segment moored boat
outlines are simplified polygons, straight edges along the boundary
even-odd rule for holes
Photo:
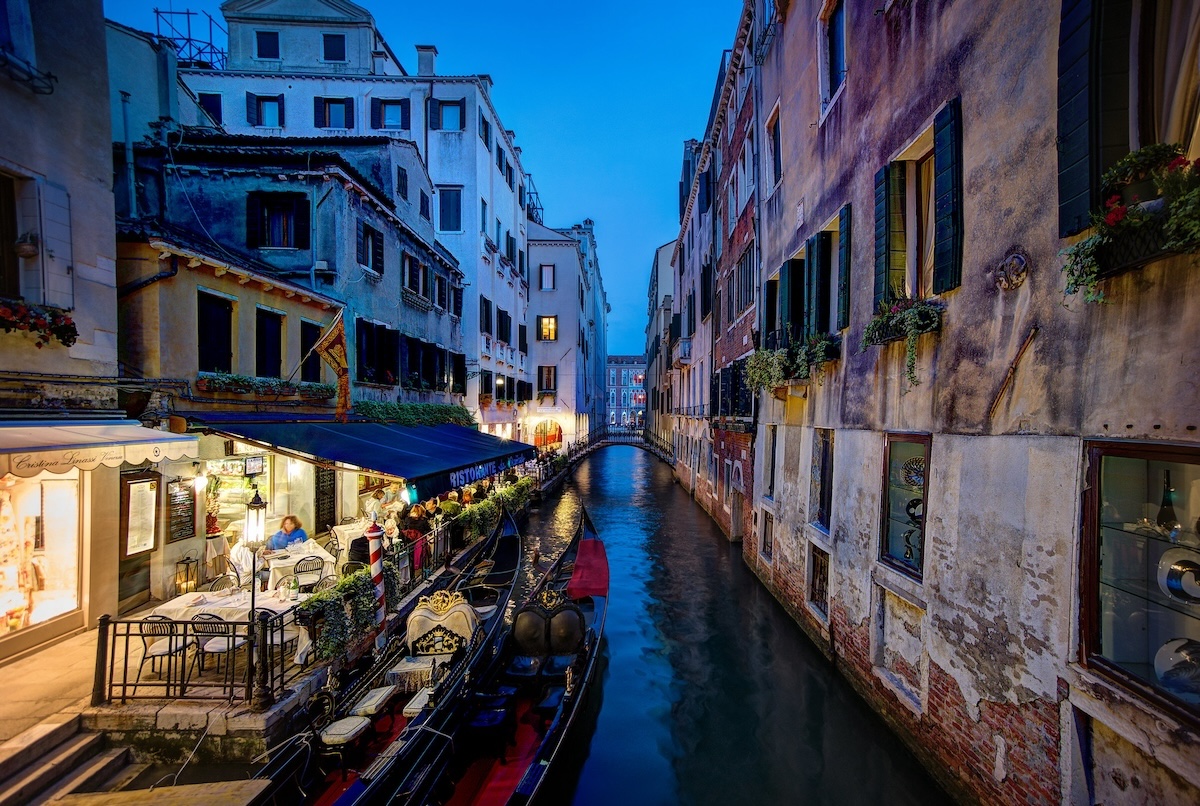
[[[459,713],[453,740],[437,742],[411,775],[391,791],[391,802],[458,804],[525,804],[537,798],[554,763],[560,756],[569,731],[581,712],[598,667],[609,592],[609,570],[604,545],[585,510],[572,541],[514,615],[512,627],[493,662],[475,679]]]

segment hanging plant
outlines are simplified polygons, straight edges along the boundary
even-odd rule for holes
[[[786,376],[785,369],[787,358],[787,350],[781,349],[776,350],[765,349],[756,351],[746,360],[746,379],[752,389],[773,388],[783,385]]]
[[[40,349],[54,338],[68,348],[77,342],[78,330],[72,318],[64,311],[55,308],[38,306],[16,301],[6,301],[0,305],[0,328],[5,332],[22,331],[31,333],[36,336],[35,346]]]
[[[301,383],[299,387],[299,394],[303,397],[317,399],[331,399],[336,393],[336,386],[332,384],[322,383]]]
[[[351,645],[367,636],[375,627],[376,600],[374,587],[369,569],[363,569],[340,580],[335,587],[313,594],[297,607],[297,622],[308,626],[315,631],[315,656],[319,661],[343,656]]]
[[[905,342],[906,352],[905,375],[910,384],[914,386],[921,384],[915,369],[916,349],[919,335],[940,330],[943,307],[935,302],[902,298],[881,304],[878,312],[868,323],[863,333],[859,349],[864,353],[869,345],[880,345],[903,338]]]

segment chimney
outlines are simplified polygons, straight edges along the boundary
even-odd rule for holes
[[[432,45],[416,45],[418,61],[418,76],[431,76],[435,75],[435,60],[438,53],[437,48]]]
[[[477,77],[482,85],[485,93],[490,96],[490,92],[493,85],[492,77],[488,74],[479,74]]]

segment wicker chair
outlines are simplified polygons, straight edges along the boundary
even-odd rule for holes
[[[236,573],[228,573],[215,578],[209,583],[205,589],[207,591],[219,591],[239,587],[240,584]]]
[[[299,582],[300,592],[311,592],[323,574],[324,561],[320,556],[311,555],[300,559],[294,567],[294,573]]]

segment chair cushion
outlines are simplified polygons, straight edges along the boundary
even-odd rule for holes
[[[343,745],[352,742],[360,736],[370,727],[371,723],[368,718],[361,716],[351,716],[335,721],[320,732],[321,741],[327,745]]]
[[[563,655],[552,655],[545,659],[542,668],[542,674],[548,676],[564,676],[576,657],[573,653]]]
[[[155,642],[148,647],[145,652],[145,657],[159,657],[175,653],[181,651],[186,648],[186,644],[180,635],[161,639]]]
[[[395,685],[389,685],[371,689],[363,698],[358,701],[350,711],[351,715],[371,717],[376,715],[385,710],[399,692],[399,687]]]
[[[517,656],[511,661],[506,673],[514,677],[532,677],[537,676],[541,661],[540,658],[528,656]]]
[[[407,718],[411,718],[417,716],[424,708],[428,703],[432,692],[431,688],[425,687],[420,690],[405,706],[402,713]]]
[[[245,644],[245,639],[241,637],[236,637],[232,639],[228,637],[214,637],[203,643],[202,647],[202,651],[206,653],[223,653],[238,649]]]
[[[469,727],[475,729],[488,729],[495,728],[503,724],[508,715],[508,711],[504,709],[491,709],[478,712],[470,721]]]
[[[565,694],[565,688],[561,687],[553,687],[546,690],[545,697],[534,707],[537,711],[543,713],[548,712],[552,712],[558,709]]]

